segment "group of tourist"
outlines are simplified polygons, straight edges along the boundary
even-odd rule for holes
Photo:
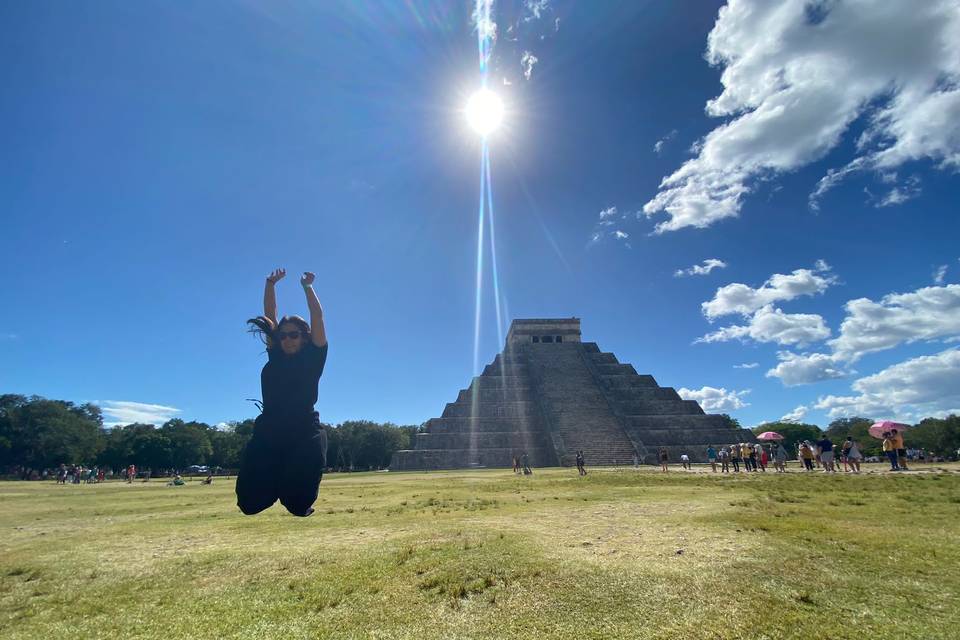
[[[514,473],[526,475],[530,475],[533,473],[529,463],[529,455],[525,451],[519,456],[513,455],[513,469]]]
[[[84,483],[89,484],[103,482],[105,478],[105,470],[98,467],[86,468],[81,465],[71,465],[61,464],[57,471],[56,484],[79,484]]]

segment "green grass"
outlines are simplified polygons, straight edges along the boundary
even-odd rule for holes
[[[460,638],[957,638],[960,626],[960,466],[938,464],[931,473],[903,474],[718,476],[696,473],[593,469],[585,479],[568,469],[539,470],[527,479],[505,471],[330,475],[324,479],[313,518],[296,519],[277,506],[255,517],[245,517],[234,507],[233,480],[217,479],[213,486],[166,487],[163,482],[69,486],[19,482],[0,482],[0,637],[6,638]]]

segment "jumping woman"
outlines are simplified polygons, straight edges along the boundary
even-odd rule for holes
[[[264,295],[264,315],[250,320],[253,332],[262,335],[267,347],[268,361],[261,371],[262,412],[255,421],[254,433],[244,452],[236,484],[237,504],[244,514],[251,515],[261,512],[278,500],[292,515],[304,517],[312,514],[326,460],[327,435],[314,408],[318,394],[318,383],[324,369],[328,348],[321,305],[312,286],[314,273],[304,273],[301,280],[310,312],[310,324],[298,316],[286,316],[278,321],[275,291],[275,284],[286,275],[284,269],[279,269],[267,276]]]

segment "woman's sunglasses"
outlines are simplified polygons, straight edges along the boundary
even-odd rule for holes
[[[288,338],[294,340],[298,339],[304,334],[300,331],[292,331],[288,332],[282,331],[277,334],[281,341]]]

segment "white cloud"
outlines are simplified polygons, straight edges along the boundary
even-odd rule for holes
[[[852,388],[860,395],[850,396],[839,396],[829,395],[818,399],[816,408],[828,410],[831,417],[862,415],[878,418],[902,419],[910,421],[929,416],[940,416],[950,413],[960,413],[960,349],[951,348],[934,355],[917,357],[891,366],[877,373],[860,379],[853,383]]]
[[[679,269],[674,274],[675,277],[680,277],[696,275],[706,275],[715,269],[724,268],[728,266],[724,261],[714,258],[709,258],[704,260],[702,264],[698,265],[694,265],[686,269]]]
[[[177,414],[181,412],[179,409],[162,405],[150,404],[128,401],[104,401],[99,404],[106,419],[105,424],[109,426],[123,425],[135,423],[153,424],[157,425],[162,424],[173,418]]]
[[[19,339],[19,335],[15,333],[0,333],[0,340],[5,341],[14,341]]]
[[[706,412],[731,412],[750,405],[742,401],[742,397],[749,393],[750,389],[742,391],[728,391],[724,388],[717,388],[705,386],[698,390],[683,388],[678,389],[677,393],[685,400],[696,400]]]
[[[751,339],[757,342],[772,342],[782,345],[793,345],[804,346],[830,337],[830,331],[821,316],[816,314],[787,314],[770,304],[753,313],[748,324],[725,327],[697,339],[696,343],[722,342],[737,339]]]
[[[521,66],[523,70],[523,76],[528,82],[531,78],[533,67],[538,63],[538,58],[529,51],[524,51],[521,58]]]
[[[753,288],[743,283],[734,283],[718,288],[712,300],[705,302],[701,305],[704,314],[710,319],[725,315],[738,313],[746,316],[774,302],[790,300],[801,296],[821,293],[837,281],[834,275],[829,274],[830,266],[822,260],[818,260],[814,269],[798,269],[789,274],[773,274],[760,288]]]
[[[925,287],[910,293],[885,295],[878,303],[864,297],[848,301],[845,306],[847,314],[841,325],[838,337],[829,342],[837,357],[845,361],[854,362],[866,354],[892,348],[902,343],[960,336],[960,285],[953,284],[939,287]]]
[[[922,2],[863,0],[812,3],[808,0],[732,0],[722,9],[708,38],[706,60],[722,69],[723,93],[706,104],[710,116],[731,118],[706,135],[696,147],[697,155],[661,181],[658,194],[643,207],[648,217],[664,212],[669,218],[657,224],[656,233],[688,227],[706,227],[722,219],[738,215],[744,198],[757,182],[774,175],[792,171],[821,158],[838,145],[851,123],[865,114],[869,117],[867,132],[859,141],[857,155],[846,167],[827,174],[829,184],[818,184],[815,198],[852,171],[870,169],[889,173],[907,161],[931,159],[942,168],[960,168],[960,5],[954,0],[929,0]],[[891,204],[907,194],[894,189],[881,201]]]
[[[794,386],[847,376],[855,372],[845,370],[842,362],[838,361],[834,356],[821,353],[809,353],[797,354],[792,352],[784,351],[777,354],[780,363],[774,368],[766,372],[766,377],[772,377],[779,378],[785,386]]]
[[[665,144],[673,138],[675,137],[678,132],[675,128],[667,134],[656,142],[653,148],[656,154],[660,154]]]
[[[944,264],[939,266],[932,275],[933,279],[936,284],[941,284],[944,282],[948,268],[948,265]]]
[[[798,422],[808,413],[808,407],[804,405],[799,405],[793,410],[780,418],[780,422]]]
[[[549,8],[549,0],[526,0],[524,3],[524,7],[526,14],[523,19],[525,21],[539,20]]]
[[[496,40],[497,34],[497,25],[492,16],[492,11],[494,0],[475,0],[475,6],[472,18],[479,38],[488,39],[492,41]]]
[[[751,363],[745,363],[738,365],[734,365],[733,368],[738,369],[751,369],[756,368],[760,365],[756,361]]]
[[[596,244],[607,238],[623,241],[627,248],[632,248],[629,242],[625,242],[629,239],[629,233],[620,229],[615,229],[614,226],[626,219],[626,215],[619,212],[616,206],[611,206],[600,211],[598,220],[592,232],[588,246]]]

